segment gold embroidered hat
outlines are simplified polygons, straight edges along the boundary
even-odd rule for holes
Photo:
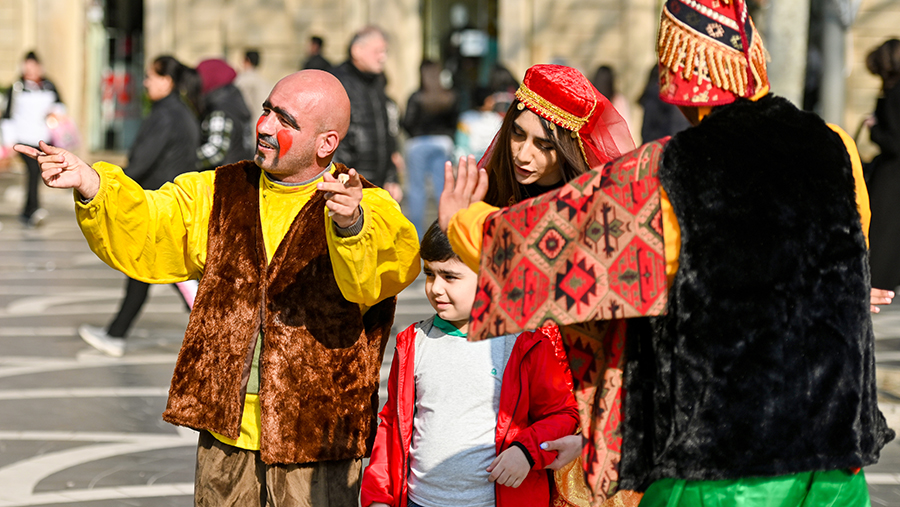
[[[520,110],[525,107],[554,124],[569,130],[577,137],[588,167],[596,167],[634,149],[634,143],[626,122],[615,109],[607,98],[600,93],[578,69],[560,65],[542,64],[533,66],[527,70],[522,84],[516,93]]]
[[[712,106],[732,103],[739,97],[751,98],[767,93],[769,86],[766,70],[766,52],[761,39],[748,13],[745,0],[667,0],[662,13],[658,38],[658,51],[660,71],[660,96],[663,101],[677,105],[700,106]]]

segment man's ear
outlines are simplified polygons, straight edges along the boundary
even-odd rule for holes
[[[323,159],[330,157],[338,147],[340,141],[340,137],[337,131],[331,130],[319,134],[317,140],[317,149],[316,154],[318,158]]]

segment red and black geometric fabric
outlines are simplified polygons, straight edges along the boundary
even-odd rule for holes
[[[560,325],[661,314],[666,304],[666,283],[659,186],[656,172],[664,142],[656,141],[645,145],[597,169],[584,174],[556,190],[499,211],[488,217],[483,230],[482,256],[477,293],[469,328],[469,339],[474,341],[540,327],[549,319]]]

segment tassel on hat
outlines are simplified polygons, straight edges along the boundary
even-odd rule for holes
[[[734,102],[739,97],[750,98],[765,93],[769,87],[766,69],[767,53],[750,17],[744,0],[668,0],[663,10],[657,43],[660,69],[660,96],[663,101],[677,105],[712,106]]]

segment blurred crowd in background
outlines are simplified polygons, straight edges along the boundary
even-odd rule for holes
[[[472,30],[459,29],[442,41],[441,60],[421,60],[418,87],[409,97],[391,97],[386,90],[385,64],[390,47],[387,34],[376,25],[361,28],[347,45],[345,62],[331,62],[323,56],[323,48],[328,42],[322,34],[309,37],[307,53],[298,57],[297,69],[320,69],[337,75],[347,90],[352,102],[351,128],[335,159],[357,169],[370,181],[389,190],[421,233],[434,217],[436,202],[442,189],[444,164],[470,154],[480,159],[494,135],[520,83],[502,62],[473,57],[484,43]],[[136,174],[153,174],[146,162],[148,152],[167,149],[158,138],[147,141],[150,119],[162,115],[158,110],[177,97],[197,127],[196,165],[190,169],[202,170],[252,157],[256,140],[254,125],[273,82],[258,72],[266,54],[256,48],[245,48],[243,63],[235,69],[222,58],[183,63],[167,55],[157,55],[144,70],[144,91],[136,101],[115,77],[103,81],[103,96],[112,95],[117,102],[140,105],[139,119],[132,129],[107,128],[103,149],[125,153]],[[84,147],[86,139],[66,112],[65,103],[42,66],[40,56],[31,50],[20,61],[21,79],[0,88],[0,111],[4,112],[0,130],[0,170],[14,169],[23,173],[24,198],[19,218],[24,227],[38,227],[48,214],[39,203],[38,169],[32,160],[15,156],[10,147],[15,142],[36,145],[39,138],[69,149]],[[659,101],[657,66],[648,69],[644,89],[622,89],[612,65],[602,64],[587,75],[596,88],[607,97],[626,120],[636,143],[671,135],[689,126],[676,107]],[[858,139],[871,129],[875,135],[871,140],[882,149],[881,167],[898,144],[895,124],[898,120],[891,101],[900,57],[884,48],[877,67],[868,67],[884,84],[879,113],[868,118],[855,134]],[[165,77],[156,64],[166,58],[179,72]],[[164,98],[154,89],[160,78],[169,80]],[[172,177],[154,177],[146,185],[153,189]],[[175,136],[182,145],[194,137]]]

